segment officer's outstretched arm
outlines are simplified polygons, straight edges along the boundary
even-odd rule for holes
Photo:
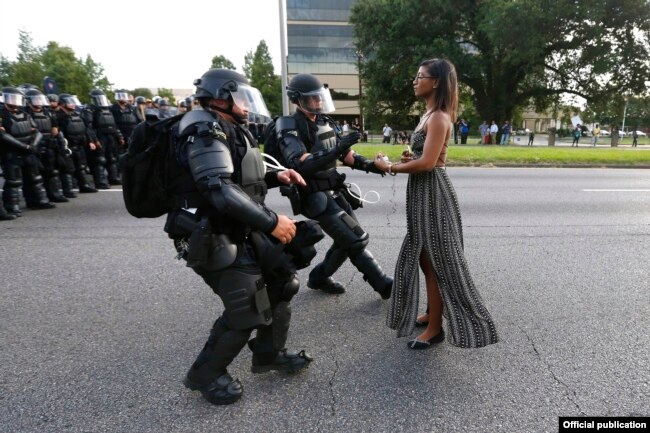
[[[340,158],[345,155],[351,146],[359,141],[360,135],[357,131],[347,135],[339,139],[337,145],[333,148],[321,151],[311,154],[304,159],[303,156],[307,151],[306,147],[300,139],[297,124],[292,116],[278,118],[275,126],[277,133],[277,138],[282,156],[287,163],[288,167],[297,171],[304,177],[308,177],[321,170],[333,161]]]
[[[362,170],[366,171],[366,173],[370,172],[374,173],[379,174],[383,177],[386,173],[375,166],[374,162],[368,159],[361,155],[355,153],[353,156],[354,160],[351,166],[353,169]]]
[[[235,183],[231,179],[234,169],[231,155],[227,145],[212,135],[196,136],[194,140],[188,147],[188,157],[190,170],[199,190],[208,201],[220,212],[241,221],[255,230],[259,230],[268,233],[272,232],[277,224],[277,215],[266,207],[254,201]]]

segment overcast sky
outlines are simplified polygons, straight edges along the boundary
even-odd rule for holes
[[[181,0],[166,6],[158,6],[153,2],[133,0],[113,0],[101,3],[85,0],[69,0],[62,2],[31,0],[27,9],[17,13],[5,14],[0,25],[0,53],[15,62],[20,29],[31,33],[34,46],[45,47],[50,40],[72,49],[77,57],[85,58],[87,54],[104,67],[105,74],[115,88],[133,89],[138,87],[159,88],[193,88],[192,82],[210,67],[212,58],[218,54],[229,58],[241,73],[246,52],[255,50],[261,40],[265,40],[274,64],[276,74],[280,74],[280,52],[279,7],[278,0]]]

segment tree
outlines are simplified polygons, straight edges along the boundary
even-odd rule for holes
[[[644,88],[650,69],[646,60],[649,52],[650,4],[644,0],[490,0],[449,1],[445,0],[358,0],[353,7],[350,19],[355,31],[355,45],[362,55],[360,72],[365,84],[364,107],[371,113],[410,113],[415,102],[411,82],[421,61],[434,57],[445,57],[455,64],[459,80],[471,90],[476,109],[482,118],[499,122],[511,119],[515,109],[533,104],[539,110],[546,108],[562,94],[573,94],[592,102],[620,97],[623,92],[639,93]]]
[[[19,42],[18,46],[17,59],[13,66],[12,75],[13,85],[18,85],[24,83],[30,83],[40,86],[45,75],[40,60],[42,54],[42,50],[33,46],[31,35],[27,32],[23,30],[19,30]]]
[[[252,86],[257,88],[261,93],[269,110],[272,115],[280,115],[282,112],[282,96],[281,81],[279,76],[275,75],[271,56],[270,56],[266,42],[263,39],[258,45],[254,54],[250,51],[245,55],[244,70],[245,75],[249,79]]]
[[[30,33],[20,30],[19,35],[18,52],[16,62],[12,62],[0,55],[0,81],[4,85],[10,84],[17,85],[24,83],[29,83],[42,86],[44,77],[48,76],[55,80],[60,92],[77,95],[81,101],[87,101],[89,92],[96,87],[106,92],[110,92],[111,84],[105,75],[102,65],[94,61],[91,56],[87,56],[86,61],[76,58],[74,51],[68,47],[62,47],[56,42],[49,42],[46,47],[33,47]]]
[[[137,88],[130,92],[130,93],[137,97],[138,96],[142,96],[146,98],[150,99],[154,96],[152,92],[147,88]]]
[[[222,55],[218,55],[212,58],[211,69],[214,68],[222,68],[234,70],[236,69],[233,63],[225,57]]]

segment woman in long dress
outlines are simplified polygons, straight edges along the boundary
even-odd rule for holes
[[[464,254],[461,216],[456,194],[446,171],[447,144],[452,134],[458,106],[458,91],[455,67],[447,60],[432,59],[422,62],[413,83],[415,95],[425,100],[427,109],[411,138],[411,153],[403,154],[401,163],[385,162],[381,153],[376,156],[375,165],[390,174],[408,173],[406,212],[407,216],[407,232],[396,264],[394,282],[387,320],[388,327],[398,330],[398,337],[412,334],[415,326],[425,327],[424,331],[407,344],[410,349],[426,349],[445,340],[445,333],[442,327],[443,315],[446,319],[450,344],[466,348],[479,347],[498,342],[496,328],[472,280]],[[417,318],[419,294],[419,275],[418,264],[424,275],[427,292],[427,311]]]

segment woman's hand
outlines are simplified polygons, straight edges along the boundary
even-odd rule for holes
[[[386,157],[381,153],[377,153],[377,154],[373,162],[374,162],[375,167],[385,172],[387,172],[389,167],[389,163],[384,159]]]
[[[413,158],[413,153],[411,152],[407,149],[402,152],[400,160],[403,163],[411,161]]]

